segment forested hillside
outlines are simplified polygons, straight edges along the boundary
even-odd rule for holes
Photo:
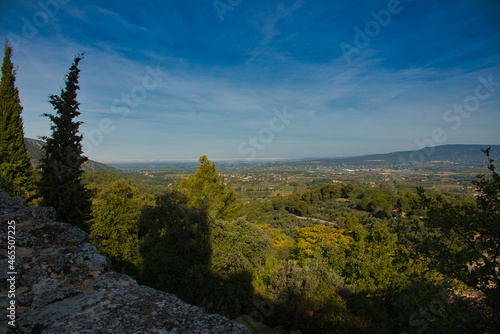
[[[143,182],[129,177],[127,181],[118,176],[98,177],[99,173],[86,174],[87,184],[96,194],[93,203],[93,219],[89,222],[90,238],[100,251],[114,260],[117,269],[134,276],[143,283],[176,294],[188,302],[203,306],[206,310],[235,318],[244,314],[271,327],[282,326],[287,330],[299,329],[304,333],[356,333],[493,332],[499,303],[498,284],[498,203],[499,177],[491,164],[489,176],[480,174],[474,182],[477,197],[446,196],[442,193],[423,189],[403,190],[387,186],[365,187],[349,183],[319,185],[306,191],[270,199],[239,202],[234,190],[225,186],[225,178],[218,173],[214,163],[202,156],[197,172],[166,191],[159,191],[161,185],[146,188]]]

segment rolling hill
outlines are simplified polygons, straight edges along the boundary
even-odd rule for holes
[[[325,165],[339,165],[362,166],[391,166],[414,167],[438,165],[448,165],[470,167],[483,167],[488,165],[485,154],[480,150],[491,147],[490,154],[491,158],[498,162],[500,158],[500,145],[443,145],[414,151],[407,151],[395,152],[384,154],[377,154],[346,158],[338,158],[316,159],[314,160]]]
[[[43,155],[42,147],[44,143],[43,141],[29,138],[24,138],[25,143],[28,154],[34,166],[38,166],[39,162]],[[87,172],[90,171],[118,171],[117,169],[112,167],[92,160],[89,160],[83,164],[83,170]]]
[[[271,167],[286,166],[294,168],[310,168],[314,166],[321,166],[326,168],[357,169],[379,169],[408,170],[469,170],[472,168],[486,168],[488,164],[487,158],[481,150],[491,147],[490,153],[490,157],[498,164],[500,160],[500,145],[482,145],[455,144],[451,145],[445,145],[413,151],[402,151],[383,154],[375,154],[359,156],[335,158],[312,158],[295,161],[266,163],[259,166],[264,167]]]

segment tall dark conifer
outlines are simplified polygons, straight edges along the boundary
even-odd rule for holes
[[[1,69],[2,74],[0,85],[0,186],[13,195],[19,195],[26,198],[31,197],[34,193],[35,188],[33,183],[32,166],[25,147],[24,138],[23,121],[21,115],[23,109],[21,105],[21,101],[19,97],[19,89],[15,86],[16,74],[16,70],[11,61],[12,51],[12,47],[7,40],[4,47],[4,57]]]
[[[84,156],[81,143],[82,135],[78,133],[81,122],[73,120],[80,115],[79,104],[76,100],[77,96],[79,72],[78,64],[83,58],[83,54],[75,57],[74,62],[70,68],[65,80],[66,86],[59,95],[50,95],[49,100],[57,114],[43,114],[52,121],[51,127],[52,133],[51,137],[45,137],[44,156],[41,160],[41,180],[39,184],[39,191],[45,205],[55,207],[59,220],[68,222],[81,228],[85,228],[84,222],[89,218],[91,205],[90,194],[81,182],[83,173],[82,164],[89,159]]]

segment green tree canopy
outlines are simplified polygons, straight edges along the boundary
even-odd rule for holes
[[[240,218],[232,222],[220,220],[211,226],[210,240],[211,250],[211,270],[222,277],[224,277],[243,272],[252,272],[259,268],[263,267],[266,260],[272,253],[272,241],[270,236],[261,228]]]
[[[425,225],[413,239],[414,249],[417,257],[425,256],[428,260],[428,266],[450,278],[460,281],[470,288],[482,292],[490,310],[485,312],[484,324],[488,324],[491,321],[495,323],[492,327],[498,326],[498,312],[500,307],[500,176],[496,171],[492,161],[489,157],[489,150],[484,150],[490,162],[488,168],[491,174],[489,178],[481,172],[473,183],[476,187],[477,195],[475,201],[466,200],[455,204],[449,201],[446,197],[439,195],[435,198],[427,195],[423,188],[418,189],[421,205],[428,213],[428,220]]]
[[[15,86],[16,74],[16,69],[11,61],[12,51],[12,47],[7,40],[4,49],[4,56],[1,70],[2,74],[0,84],[0,186],[13,195],[18,195],[28,198],[35,194],[35,189],[32,172],[32,166],[25,147],[24,138],[23,121],[21,115],[23,109],[19,95],[19,89]]]
[[[198,304],[202,303],[204,295],[209,293],[204,285],[206,277],[210,277],[209,266],[211,251],[209,245],[209,237],[208,224],[205,215],[197,210],[187,206],[188,198],[177,190],[157,196],[154,206],[147,206],[143,208],[139,221],[139,236],[141,243],[140,252],[143,257],[143,268],[142,281],[146,284],[158,289],[176,294],[185,301]]]
[[[94,201],[92,214],[90,239],[91,243],[95,245],[101,253],[109,257],[113,262],[116,270],[125,272],[128,274],[137,274],[141,266],[141,259],[139,251],[138,228],[138,223],[137,221],[141,211],[142,202],[139,197],[139,193],[137,188],[133,187],[125,180],[117,180],[100,192]]]

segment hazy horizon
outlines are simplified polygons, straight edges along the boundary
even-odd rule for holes
[[[251,159],[251,160],[243,158],[220,158],[207,156],[212,162],[246,162],[255,163],[276,162],[299,161],[330,159],[344,159],[361,157],[375,155],[380,155],[405,152],[412,152],[412,150],[405,150],[401,151],[373,152],[364,154],[345,156],[307,156],[295,158],[278,157],[258,158]],[[182,163],[187,162],[191,162],[197,164],[199,160],[199,156],[198,158],[188,159],[159,159],[151,160],[133,159],[125,160],[103,161],[98,161],[102,163],[111,164],[156,163],[174,163],[178,162]],[[482,144],[473,143],[475,144],[455,144],[439,145],[431,147],[432,148],[443,146],[464,145],[479,146],[485,149],[491,146],[500,146],[500,145]],[[425,147],[424,150],[429,148]]]
[[[372,152],[365,154],[345,156],[307,156],[295,158],[275,157],[249,159],[241,158],[222,158],[207,156],[208,159],[214,162],[230,163],[234,162],[253,163],[280,162],[317,160],[328,159],[342,159],[357,158],[366,156],[413,152],[412,149],[408,151]],[[116,165],[125,164],[145,164],[152,163],[150,164],[187,163],[197,164],[199,160],[199,157],[196,158],[188,159],[170,159],[166,158],[162,159],[161,158],[152,160],[142,159],[136,159],[132,158],[127,160],[99,160],[98,162],[111,165],[116,164]],[[478,149],[485,149],[489,147],[499,147],[500,145],[484,144],[475,144],[449,144],[432,146],[434,147],[431,148],[451,146],[478,146]],[[430,147],[426,147],[421,150],[426,151]],[[35,138],[27,138],[31,140]]]

